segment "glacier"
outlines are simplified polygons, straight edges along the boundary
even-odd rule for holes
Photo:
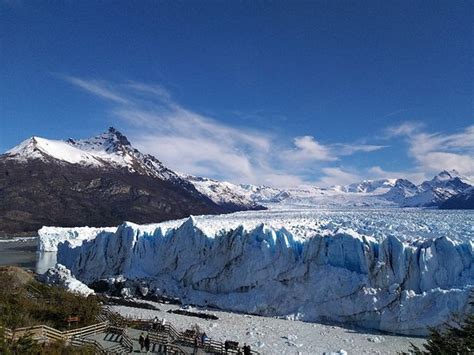
[[[81,245],[84,240],[93,239],[97,236],[97,234],[103,231],[110,232],[115,232],[116,227],[76,227],[68,228],[58,227],[44,226],[38,230],[38,243],[37,248],[39,252],[57,252],[57,248],[58,244],[67,240],[69,243],[74,244]]]
[[[315,212],[295,211],[248,212],[222,216],[204,216],[149,225],[141,225],[125,222],[114,230],[97,230],[94,238],[89,233],[69,241],[69,229],[56,230],[54,240],[57,244],[58,262],[66,266],[78,280],[88,284],[98,280],[126,280],[129,286],[145,284],[157,294],[180,298],[185,303],[268,316],[275,316],[314,322],[336,322],[408,335],[426,335],[428,326],[434,327],[442,325],[453,313],[464,314],[470,312],[469,297],[474,288],[473,227],[473,214],[460,215],[455,213],[409,212],[405,215],[398,210],[390,215],[390,211],[379,211],[382,215],[374,215],[374,211],[319,211],[315,219]],[[457,227],[447,228],[449,218],[459,218]],[[434,224],[430,230],[424,224]],[[440,216],[449,216],[444,221]]]

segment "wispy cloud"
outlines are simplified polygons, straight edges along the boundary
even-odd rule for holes
[[[114,90],[107,88],[107,83],[103,81],[91,80],[86,80],[75,77],[67,76],[63,76],[64,79],[86,91],[102,98],[108,100],[121,104],[130,104],[131,102],[126,98],[120,95]]]
[[[283,156],[287,161],[294,162],[321,161],[332,161],[337,160],[337,157],[333,155],[328,147],[319,143],[314,137],[310,136],[303,136],[294,138],[294,149],[283,152]]]
[[[313,182],[315,172],[323,176],[319,182],[328,185],[344,182],[351,182],[360,177],[357,173],[344,171],[340,168],[327,166],[340,160],[341,157],[354,154],[358,152],[369,153],[383,148],[385,146],[355,143],[335,143],[323,144],[310,135],[293,138],[292,142],[272,133],[242,128],[223,123],[211,117],[192,111],[176,101],[168,90],[160,85],[130,81],[123,83],[117,83],[66,76],[63,79],[77,87],[113,104],[111,112],[129,126],[127,134],[136,147],[145,152],[155,155],[171,168],[185,173],[213,177],[239,183],[251,183],[278,186],[291,186]],[[312,180],[308,181],[308,170],[312,172]]]
[[[362,152],[373,152],[387,147],[386,145],[382,145],[360,144],[334,144],[333,146],[332,144],[332,149],[340,155],[343,156],[351,155],[355,153]]]
[[[426,173],[436,173],[444,169],[455,169],[468,176],[474,176],[474,125],[466,127],[464,130],[451,134],[433,133],[426,132],[422,124],[410,122],[406,122],[398,126],[390,127],[387,132],[392,136],[400,136],[405,138],[409,146],[408,153],[414,159],[417,164],[417,169]]]
[[[354,171],[349,171],[339,167],[327,167],[322,169],[324,176],[317,181],[317,185],[323,186],[340,185],[347,185],[355,182],[360,181],[364,178],[360,174]]]

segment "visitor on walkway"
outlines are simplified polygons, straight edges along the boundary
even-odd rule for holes
[[[158,324],[159,322],[158,317],[155,316],[154,320],[153,318],[153,329],[155,332],[158,328]]]
[[[251,353],[251,349],[250,345],[246,345],[244,342],[243,351],[244,355],[250,355]]]
[[[198,352],[198,344],[199,341],[198,338],[197,334],[194,338],[194,349],[193,354],[197,354]]]
[[[148,354],[150,347],[150,340],[148,334],[147,334],[145,339],[144,342],[145,348]]]
[[[142,332],[139,337],[140,353],[143,350],[145,338],[144,339],[144,335]]]
[[[201,336],[201,342],[202,346],[204,346],[206,341],[208,338],[205,332],[203,332]]]

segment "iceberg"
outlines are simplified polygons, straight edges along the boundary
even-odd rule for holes
[[[144,226],[126,222],[114,230],[96,230],[94,237],[86,233],[69,240],[70,230],[58,231],[58,262],[66,266],[76,278],[87,284],[102,279],[110,280],[121,278],[142,285],[146,283],[148,288],[158,294],[179,298],[186,303],[260,315],[284,317],[313,322],[336,322],[407,335],[427,335],[427,327],[439,327],[454,313],[464,314],[470,311],[469,297],[474,288],[473,240],[452,239],[446,236],[405,240],[390,234],[390,227],[385,238],[376,238],[345,226],[336,228],[331,224],[319,224],[309,235],[307,230],[298,234],[295,228],[287,228],[283,225],[234,223],[208,225],[205,218],[192,218]]]

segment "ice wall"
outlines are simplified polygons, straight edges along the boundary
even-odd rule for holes
[[[273,316],[284,316],[309,321],[335,321],[404,334],[423,335],[427,333],[426,326],[440,326],[453,312],[464,313],[468,311],[468,297],[474,286],[473,241],[455,242],[446,237],[428,239],[410,244],[390,235],[380,242],[347,229],[340,229],[336,232],[317,234],[307,240],[299,239],[284,228],[276,229],[263,225],[248,230],[242,226],[210,234],[199,228],[194,219],[190,218],[178,227],[165,229],[144,227],[125,222],[114,232],[101,231],[94,239],[84,240],[81,244],[66,242],[58,246],[58,262],[67,266],[79,280],[88,283],[98,279],[114,278],[120,275],[129,280],[145,282],[158,293],[181,298],[184,302],[213,306],[223,309]]]
[[[43,226],[38,232],[38,251],[43,252],[56,252],[58,244],[67,240],[72,244],[77,245],[81,245],[84,240],[94,239],[101,231],[112,232],[116,231],[117,227],[105,227],[101,228],[87,227],[79,227],[69,228],[53,227]]]

